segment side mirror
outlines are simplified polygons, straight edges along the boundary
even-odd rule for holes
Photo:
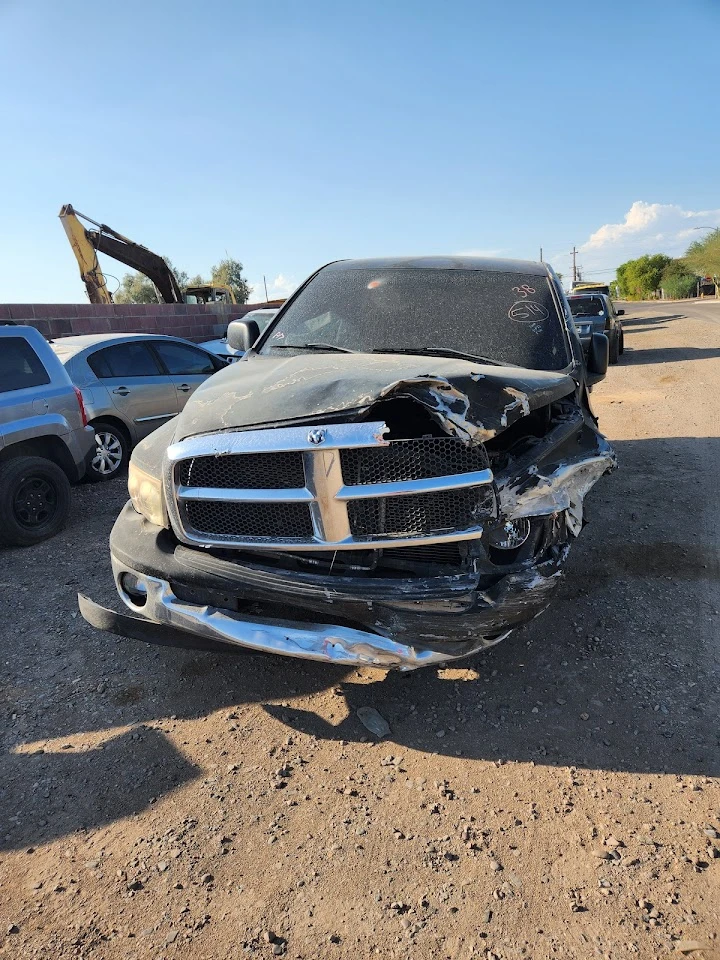
[[[609,361],[609,338],[603,333],[593,333],[590,341],[587,363],[587,369],[588,375],[587,379],[588,385],[595,384],[604,378],[607,372]]]
[[[618,309],[620,310],[616,310],[617,317],[618,316],[624,316],[625,314],[625,310],[623,309]]]
[[[250,349],[260,336],[260,330],[257,322],[253,320],[246,320],[238,319],[232,321],[228,324],[227,335],[227,342],[233,348],[240,351],[246,352]]]

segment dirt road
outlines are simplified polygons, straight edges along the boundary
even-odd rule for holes
[[[105,539],[125,495],[121,482],[77,489],[72,523],[63,535],[37,549],[0,552],[2,755],[0,771],[0,957],[218,960],[285,955],[294,958],[540,958],[720,956],[720,790],[719,708],[720,590],[720,306],[700,303],[627,306],[626,353],[592,397],[605,431],[615,443],[621,467],[588,498],[589,524],[573,549],[567,575],[549,612],[490,652],[452,668],[389,676],[254,655],[227,658],[148,647],[94,632],[76,615],[74,596],[79,586],[100,601],[112,595]],[[364,704],[385,716],[393,732],[378,744],[355,713]]]

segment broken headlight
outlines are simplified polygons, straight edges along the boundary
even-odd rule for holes
[[[131,459],[129,466],[128,477],[128,490],[134,509],[151,523],[163,527],[168,527],[169,523],[165,503],[162,481],[146,473],[134,464]]]
[[[523,545],[527,540],[530,534],[531,528],[530,521],[524,517],[516,520],[509,520],[494,528],[488,532],[488,539],[491,546],[501,550],[513,550]]]

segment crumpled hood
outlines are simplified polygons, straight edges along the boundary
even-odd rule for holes
[[[385,397],[412,397],[424,405],[459,436],[477,442],[491,438],[532,410],[572,393],[577,385],[571,376],[562,372],[535,371],[511,366],[501,367],[459,359],[421,356],[317,353],[278,358],[258,355],[236,363],[208,379],[195,392],[176,421],[175,440],[217,431],[277,425],[351,411],[357,414]]]

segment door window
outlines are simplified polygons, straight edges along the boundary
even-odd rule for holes
[[[91,355],[88,359],[88,364],[99,379],[118,378],[123,379],[135,377],[161,376],[163,372],[152,352],[145,343],[137,342],[128,342],[107,347]]]
[[[50,378],[40,359],[27,341],[20,337],[2,338],[0,353],[0,392],[6,392],[43,385],[50,383]]]
[[[168,341],[156,341],[153,345],[170,375],[184,376],[210,374],[214,373],[216,368],[211,357],[206,353],[187,345]]]

